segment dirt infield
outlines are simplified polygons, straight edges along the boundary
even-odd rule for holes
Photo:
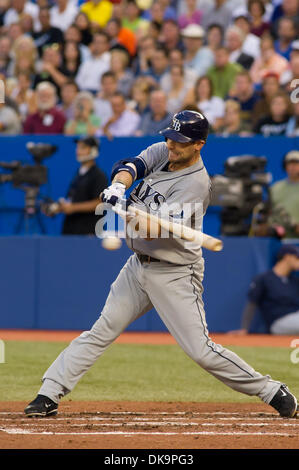
[[[224,345],[239,346],[243,346],[284,347],[290,347],[292,340],[296,338],[295,336],[281,336],[254,334],[245,335],[213,333],[210,335],[214,342]],[[15,330],[0,330],[0,339],[7,341],[67,341],[71,341],[81,333],[81,331],[63,331],[41,330]],[[176,344],[175,339],[169,333],[145,332],[127,332],[120,335],[115,342],[120,343],[153,344]]]
[[[57,417],[41,419],[28,419],[22,412],[27,403],[15,402],[0,402],[0,449],[299,449],[299,419],[281,419],[272,408],[262,403],[241,404],[229,403],[190,403],[114,402],[75,402],[64,399],[60,405]],[[263,335],[252,335],[242,336],[226,334],[211,334],[211,338],[217,343],[225,345],[245,346],[290,347],[293,337],[283,337]],[[81,332],[0,330],[0,338],[5,341],[16,340],[41,341],[70,341]],[[175,340],[168,333],[124,333],[117,339],[118,343],[175,344]]]
[[[1,403],[0,408],[0,448],[5,449],[13,448],[24,449],[169,449],[299,449],[299,419],[282,419],[266,405],[260,404],[168,403],[108,402],[69,402],[61,403],[57,417],[40,419],[36,418],[26,418],[23,413],[24,403]]]

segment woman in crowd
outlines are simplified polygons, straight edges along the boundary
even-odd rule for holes
[[[202,17],[202,13],[197,7],[197,1],[195,0],[187,0],[185,1],[186,7],[186,12],[179,15],[178,20],[178,24],[181,30],[190,24],[200,24],[201,22]]]
[[[273,97],[280,89],[279,78],[277,74],[273,73],[269,73],[265,75],[262,81],[262,88],[260,94],[260,98],[255,104],[252,111],[252,121],[254,127],[260,119],[270,113],[270,104]]]
[[[81,54],[79,46],[77,42],[73,41],[68,41],[64,44],[62,60],[62,65],[63,73],[70,79],[75,79],[81,62]]]
[[[93,136],[99,130],[101,122],[99,117],[94,114],[94,106],[93,97],[91,93],[87,92],[81,92],[77,94],[74,103],[74,119],[67,121],[65,128],[65,135],[84,135]]]
[[[287,60],[279,54],[278,55],[275,51],[273,39],[268,35],[261,38],[260,48],[261,54],[254,62],[251,67],[250,71],[251,77],[255,85],[260,85],[264,76],[271,72],[277,74],[279,78],[289,68],[289,64]]]
[[[111,56],[110,69],[115,75],[117,79],[117,90],[121,93],[127,98],[130,94],[134,79],[133,73],[131,71],[128,67],[129,65],[129,58],[128,54],[125,50],[121,49],[111,49]]]
[[[227,137],[231,135],[247,136],[251,135],[251,130],[248,124],[243,122],[241,116],[241,106],[237,101],[228,99],[225,103],[225,109],[224,122],[222,127],[221,125],[217,131],[217,135],[222,135],[223,137]]]
[[[77,15],[75,19],[74,24],[77,26],[81,33],[81,43],[87,46],[91,43],[92,40],[91,25],[87,15],[84,12],[80,11]]]
[[[34,91],[31,88],[31,79],[30,74],[23,71],[18,74],[16,84],[11,91],[9,96],[17,103],[18,107],[19,114],[23,122],[28,114],[32,114],[36,112],[37,108],[36,96]]]
[[[187,108],[189,103],[195,103],[198,108],[202,111],[215,131],[223,124],[223,120],[225,111],[225,105],[223,99],[217,96],[213,96],[213,86],[212,82],[210,78],[206,76],[202,76],[197,80],[194,88],[189,91],[185,101],[185,105]]]
[[[216,49],[223,45],[224,33],[222,26],[218,24],[211,24],[208,28],[206,38],[206,42],[207,42],[206,46],[214,53]]]
[[[251,25],[251,33],[257,35],[255,36],[261,37],[264,33],[268,32],[270,27],[269,23],[265,22],[263,18],[266,10],[265,9],[264,2],[261,0],[249,0],[248,5],[248,11],[250,15]]]
[[[261,134],[268,137],[269,136],[286,135],[288,123],[292,112],[291,107],[291,103],[289,97],[282,91],[278,91],[273,97],[270,104],[270,114],[260,119],[254,129],[255,133]]]
[[[12,60],[8,71],[7,72],[9,76],[15,76],[21,71],[29,72],[30,76],[34,76],[36,68],[36,62],[38,58],[38,54],[37,49],[32,38],[24,35],[25,36],[21,36],[14,41],[11,52]]]
[[[149,104],[149,100],[151,89],[148,83],[146,82],[141,77],[135,81],[131,90],[132,100],[129,104],[132,110],[136,111],[141,117],[145,114],[150,111]]]
[[[179,111],[182,107],[187,95],[188,89],[185,79],[184,67],[181,65],[171,65],[169,73],[169,84],[164,90],[162,82],[161,84],[163,89],[167,95],[167,110],[171,113],[175,113]]]

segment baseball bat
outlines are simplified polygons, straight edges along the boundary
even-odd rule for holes
[[[184,240],[188,241],[192,241],[200,243],[203,247],[212,251],[221,251],[223,248],[223,243],[221,240],[206,234],[201,231],[193,229],[187,226],[167,220],[144,211],[139,209],[134,206],[129,206],[127,212],[119,207],[116,206],[112,209],[121,216],[125,218],[128,215],[137,216],[157,224],[163,229],[172,233],[178,237]]]

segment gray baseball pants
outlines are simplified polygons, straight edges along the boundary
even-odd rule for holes
[[[83,375],[89,369],[108,347],[126,328],[129,324],[154,307],[170,332],[188,356],[203,368],[232,389],[250,395],[256,395],[268,404],[280,387],[281,383],[273,380],[267,375],[261,375],[234,353],[215,343],[209,338],[202,298],[202,283],[204,268],[204,259],[193,265],[175,265],[165,262],[141,263],[135,253],[130,257],[113,284],[100,317],[89,331],[84,332],[70,343],[68,347],[60,354],[45,373],[39,393],[47,396],[57,403],[61,398],[72,390]]]

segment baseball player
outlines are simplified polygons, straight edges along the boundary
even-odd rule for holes
[[[113,284],[100,316],[90,330],[82,333],[62,352],[44,374],[42,384],[37,396],[24,410],[27,417],[56,415],[59,402],[67,393],[71,392],[80,379],[118,336],[126,329],[129,324],[154,307],[170,332],[185,352],[200,366],[231,388],[248,395],[256,396],[274,408],[284,417],[295,417],[297,409],[297,400],[284,384],[256,371],[234,353],[215,343],[209,337],[202,297],[203,287],[204,261],[200,245],[174,237],[163,238],[159,229],[155,238],[128,235],[127,242],[133,253],[124,266]],[[186,224],[183,207],[195,207],[195,212],[187,215],[194,228],[201,229],[202,219],[209,202],[210,180],[201,157],[201,150],[207,141],[209,124],[206,118],[198,112],[184,110],[174,115],[171,126],[161,132],[167,141],[153,144],[136,157],[119,161],[112,169],[112,184],[102,192],[102,201],[114,205],[123,197],[126,191],[136,179],[141,181],[131,192],[130,203],[153,213],[158,213],[163,206],[176,204],[177,210],[172,216]]]

